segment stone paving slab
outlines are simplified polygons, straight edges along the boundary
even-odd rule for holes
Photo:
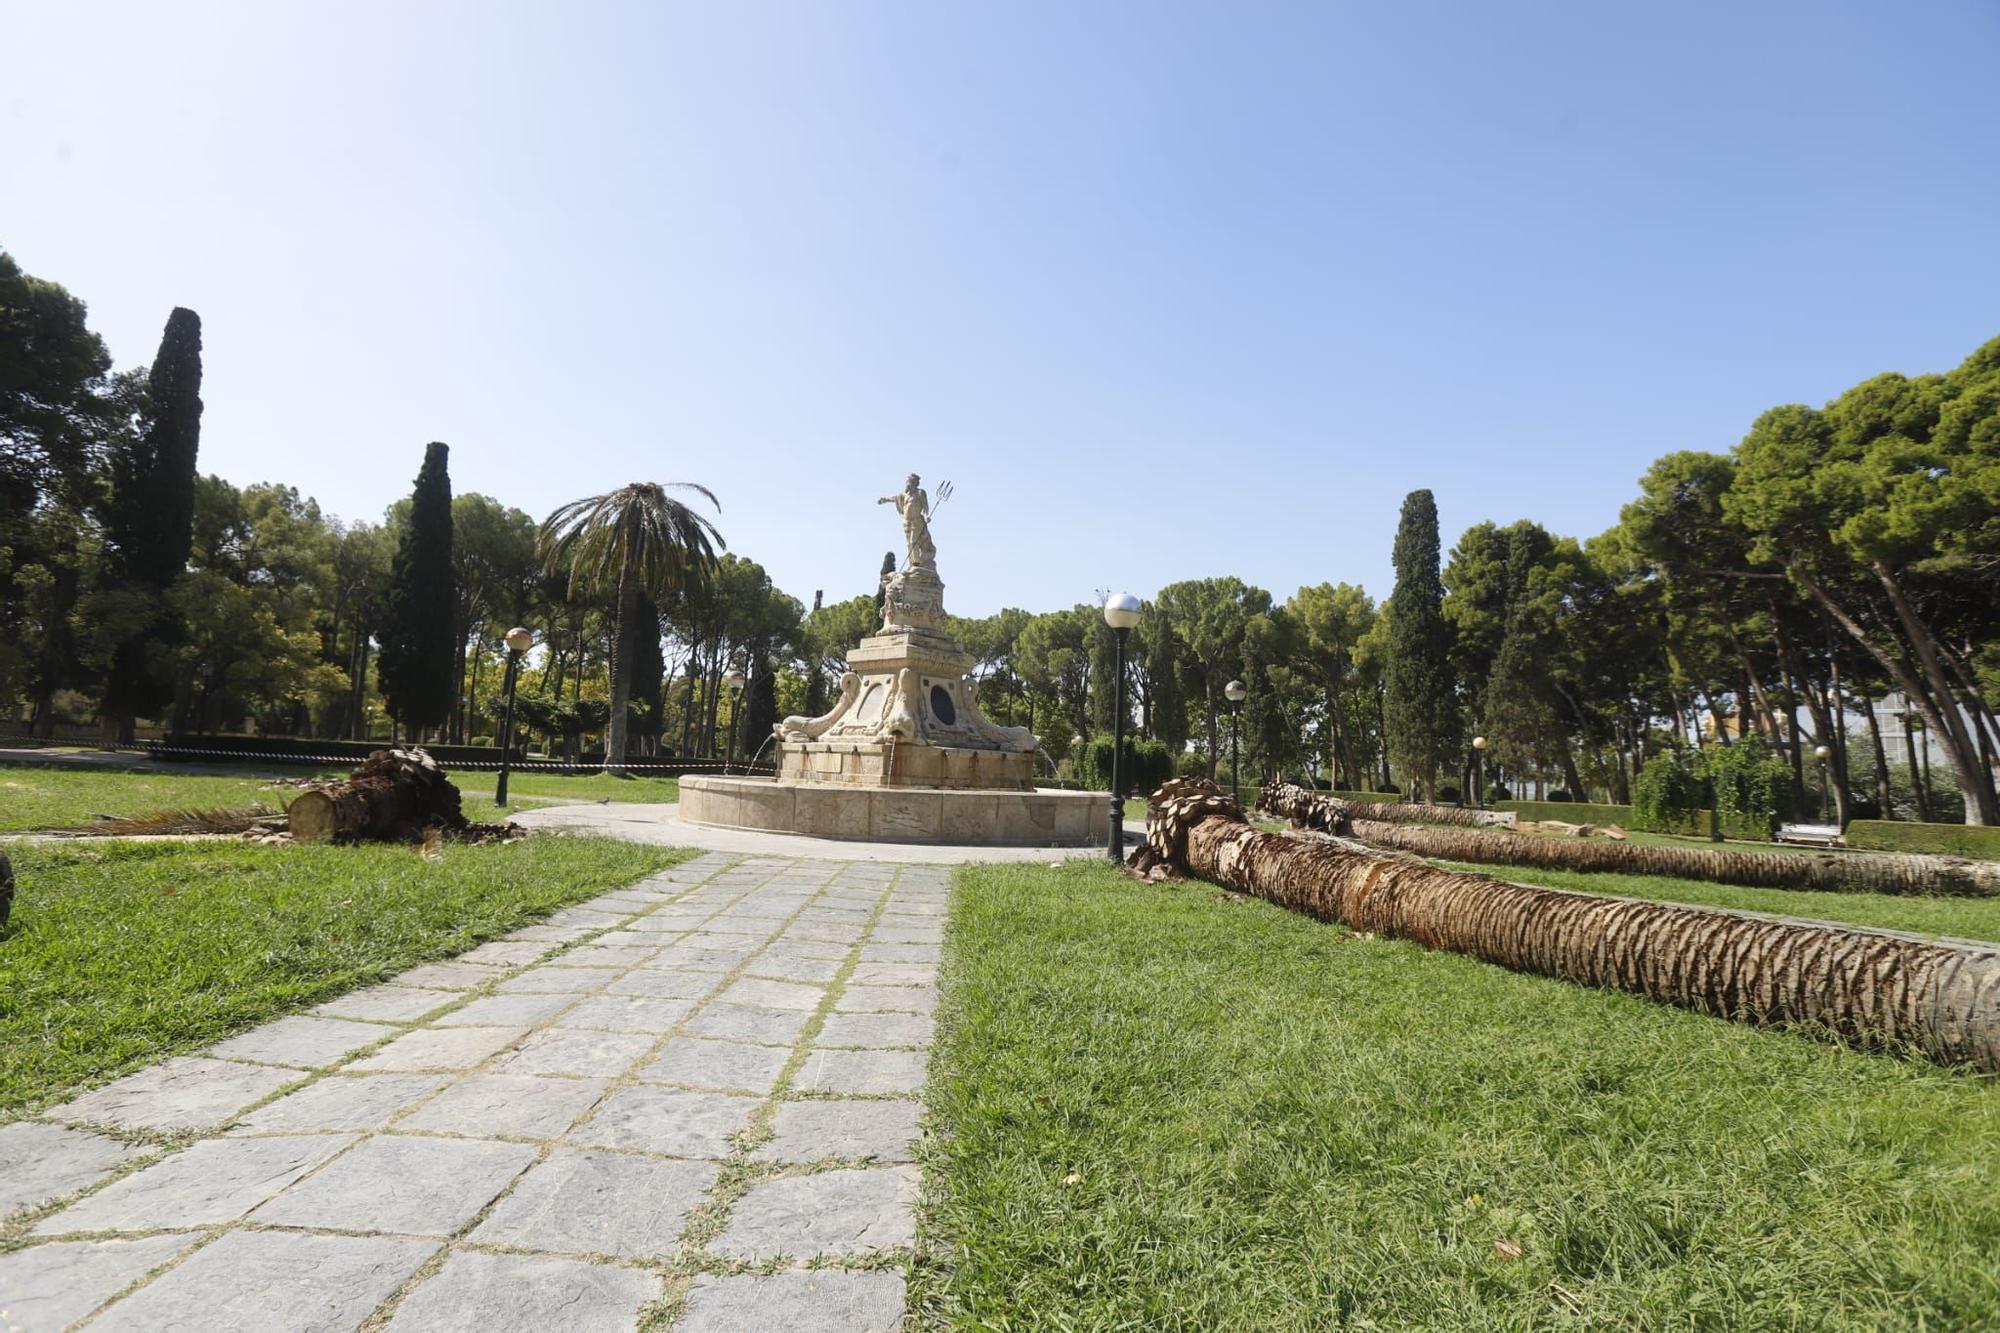
[[[74,1128],[23,1121],[0,1126],[0,1220],[22,1208],[41,1204],[90,1185],[142,1151],[106,1137]]]
[[[327,1066],[390,1035],[378,1025],[332,1018],[300,1015],[282,1018],[250,1030],[212,1046],[204,1053],[213,1057],[308,1069]]]
[[[225,1235],[114,1306],[88,1327],[95,1333],[271,1333],[275,1330],[342,1330],[356,1328],[375,1307],[401,1286],[438,1248],[437,1242],[407,1238],[331,1236],[239,1230]]]
[[[835,1001],[835,1012],[908,1012],[928,1015],[934,1013],[937,1001],[935,988],[895,986],[875,986],[856,984],[850,981]]]
[[[353,1142],[352,1135],[306,1135],[235,1139],[209,1139],[116,1181],[36,1225],[33,1234],[46,1236],[95,1231],[140,1231],[215,1225],[236,1220]]]
[[[612,1032],[555,1028],[536,1032],[499,1060],[495,1068],[501,1073],[560,1074],[614,1078],[625,1073],[654,1048],[657,1039],[649,1032]]]
[[[589,996],[563,1013],[556,1021],[560,1028],[595,1029],[616,1032],[655,1034],[673,1028],[697,1008],[694,1000],[625,995]]]
[[[545,1140],[559,1135],[600,1098],[606,1085],[603,1079],[546,1077],[520,1074],[481,1074],[464,1079],[398,1122],[397,1129],[451,1133],[475,1137],[518,1137]]]
[[[375,1074],[367,1075],[338,1075],[315,1081],[244,1116],[232,1134],[327,1130],[369,1130],[383,1127],[398,1112],[442,1088],[450,1076],[435,1074]]]
[[[810,1012],[793,1009],[769,1009],[761,1006],[715,1003],[704,1008],[687,1024],[686,1031],[691,1035],[739,1040],[764,1044],[789,1045],[797,1039],[811,1017]]]
[[[927,1056],[923,1051],[836,1049],[824,1049],[815,1047],[809,1054],[796,1079],[795,1086],[803,1090],[856,1094],[908,1094],[917,1092],[923,1085]]]
[[[685,1037],[669,1040],[658,1058],[640,1070],[640,1077],[652,1081],[679,1083],[702,1088],[735,1089],[768,1094],[793,1053],[789,1048]]]
[[[204,1057],[178,1057],[111,1083],[51,1110],[48,1116],[61,1120],[160,1130],[207,1130],[225,1123],[239,1111],[300,1077],[297,1071],[230,1062]]]
[[[147,1273],[192,1245],[199,1233],[183,1232],[141,1238],[52,1243],[0,1256],[0,1328],[12,1333],[36,1333],[68,1327]]]
[[[636,1327],[639,1308],[658,1297],[660,1278],[631,1269],[568,1259],[460,1251],[451,1256],[440,1271],[423,1282],[406,1298],[387,1328],[392,1333],[496,1333],[500,1330],[559,1330],[563,1333],[623,1333]]]
[[[781,1330],[785,1333],[894,1333],[902,1327],[905,1304],[905,1278],[896,1272],[842,1272],[821,1270],[758,1275],[697,1278],[682,1320],[675,1325],[676,1333],[747,1333],[751,1330]]]
[[[835,1170],[755,1184],[736,1205],[724,1230],[711,1247],[725,1256],[755,1261],[784,1257],[806,1259],[820,1255],[841,1255],[908,1245],[914,1242],[914,1204],[918,1187],[916,1169],[908,1165]]]
[[[752,1154],[756,1160],[801,1163],[825,1159],[870,1157],[892,1163],[909,1161],[919,1133],[920,1104],[909,1100],[814,1100],[780,1103],[773,1118],[774,1137]]]
[[[399,1023],[413,1021],[462,997],[458,991],[384,985],[355,992],[319,1006],[309,1012],[314,1015],[347,1018],[383,1023]]]
[[[934,1020],[926,1015],[898,1012],[836,1013],[828,1016],[817,1038],[818,1045],[828,1047],[928,1047],[934,1035]]]
[[[380,1050],[347,1067],[359,1071],[407,1072],[465,1069],[481,1063],[523,1036],[529,1030],[523,1026],[421,1028],[398,1037]]]
[[[504,974],[502,969],[457,962],[445,962],[422,965],[404,972],[391,980],[390,984],[416,988],[444,990],[463,990],[476,989]]]
[[[496,994],[475,999],[433,1020],[433,1026],[530,1026],[539,1025],[576,1002],[573,996],[561,994]]]
[[[756,1097],[641,1085],[610,1093],[591,1120],[571,1130],[568,1138],[578,1144],[643,1151],[681,1157],[722,1158],[729,1154],[731,1137],[745,1128],[760,1099]]]
[[[445,1236],[454,1233],[496,1197],[535,1158],[537,1149],[525,1144],[384,1135],[370,1139],[255,1211],[252,1220],[271,1225]]]
[[[502,1246],[556,1253],[612,1255],[632,1259],[657,1259],[670,1255],[688,1214],[718,1177],[718,1167],[711,1162],[663,1161],[602,1150],[558,1148],[546,1160],[534,1166],[471,1235],[471,1240]]]

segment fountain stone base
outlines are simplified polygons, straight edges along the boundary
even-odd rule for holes
[[[687,776],[681,779],[679,817],[696,824],[852,840],[946,845],[1075,847],[1102,844],[1108,833],[1108,795],[1100,793],[1039,789],[1026,790],[926,788],[807,782],[778,778]]]

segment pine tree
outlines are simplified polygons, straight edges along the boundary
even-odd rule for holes
[[[113,455],[105,527],[113,601],[126,603],[121,610],[108,608],[103,622],[117,626],[101,709],[108,723],[115,721],[120,742],[130,742],[136,715],[157,713],[171,700],[173,688],[161,656],[179,636],[179,627],[164,606],[163,593],[186,569],[191,546],[202,400],[201,322],[197,313],[177,306],[170,315],[148,380],[147,430]]]
[[[1451,676],[1448,665],[1449,631],[1441,612],[1440,547],[1435,499],[1429,490],[1413,491],[1404,502],[1392,556],[1397,581],[1389,607],[1385,705],[1390,758],[1419,799],[1432,799],[1438,771],[1446,759],[1453,717]]]
[[[1557,729],[1556,715],[1546,695],[1547,663],[1528,595],[1528,579],[1536,554],[1527,532],[1514,532],[1510,537],[1506,588],[1507,610],[1504,636],[1487,685],[1482,723],[1492,744],[1490,756],[1494,762],[1517,773],[1538,773],[1552,761],[1550,739]]]
[[[444,723],[451,713],[457,660],[453,629],[452,497],[448,472],[448,445],[431,442],[415,482],[408,522],[399,540],[384,601],[377,669],[380,686],[389,714],[401,724],[409,737]]]

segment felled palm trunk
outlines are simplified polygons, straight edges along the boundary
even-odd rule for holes
[[[1378,807],[1339,801],[1288,783],[1265,788],[1258,806],[1292,821],[1297,827],[1349,834],[1368,846],[1455,861],[1578,871],[1653,875],[1766,888],[1907,895],[1991,896],[2000,893],[2000,865],[1935,855],[1844,853],[1784,853],[1650,846],[1541,837],[1506,832],[1393,824],[1373,819]]]
[[[421,749],[373,751],[347,780],[301,793],[287,808],[287,826],[294,839],[303,843],[334,840],[413,841],[435,828],[455,834],[468,826],[460,808],[460,793],[433,758]]]
[[[1512,827],[1518,820],[1513,812],[1419,803],[1392,802],[1344,801],[1307,792],[1318,799],[1338,802],[1357,814],[1387,822],[1441,825],[1470,828],[1493,827]]]
[[[1411,857],[1380,853],[1337,839],[1270,836],[1245,823],[1234,802],[1217,792],[1161,793],[1152,804],[1147,841],[1127,864],[1150,879],[1188,873],[1358,931],[1393,935],[1522,971],[1641,994],[1655,1000],[1762,1025],[1797,1025],[1835,1032],[1872,1048],[1912,1048],[1939,1062],[2000,1073],[2000,949],[1924,941],[1895,934],[1503,883],[1483,875],[1440,869]]]

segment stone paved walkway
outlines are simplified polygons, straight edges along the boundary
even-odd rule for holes
[[[479,948],[125,1078],[29,1120],[0,1126],[0,1212],[30,1243],[0,1257],[0,1328],[12,1333],[80,1326],[95,1330],[574,1330],[888,1330],[900,1326],[918,1183],[915,1144],[949,871],[945,868],[709,854]]]

